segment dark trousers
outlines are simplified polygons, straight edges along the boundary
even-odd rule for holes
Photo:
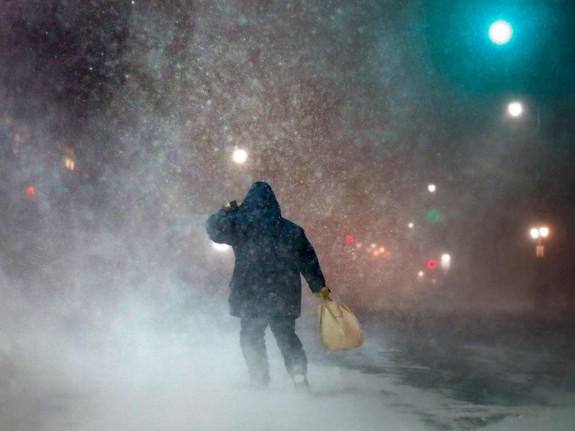
[[[300,340],[295,332],[295,319],[282,317],[243,317],[241,321],[240,342],[243,355],[246,362],[251,384],[255,386],[266,386],[269,382],[269,367],[265,342],[265,330],[269,325],[284,359],[285,366],[289,374],[293,375],[296,370],[302,374],[307,375],[307,358]]]

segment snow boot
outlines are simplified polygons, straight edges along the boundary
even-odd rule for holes
[[[301,392],[308,392],[310,391],[310,387],[306,376],[300,368],[295,368],[292,373],[292,380],[294,384],[296,391]]]

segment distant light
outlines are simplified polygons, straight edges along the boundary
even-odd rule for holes
[[[426,214],[426,218],[429,222],[434,224],[435,223],[441,222],[443,219],[443,214],[439,210],[435,208],[431,208]]]
[[[449,269],[449,268],[451,264],[451,257],[450,255],[446,253],[441,256],[441,267],[444,269]]]
[[[354,243],[355,239],[352,235],[348,235],[346,238],[346,242],[347,244],[351,244]]]
[[[212,245],[215,250],[223,252],[227,251],[231,248],[229,245],[212,242]]]
[[[408,227],[409,229],[413,229],[414,228],[414,224],[415,223],[412,222],[408,223]]]
[[[521,103],[519,102],[510,102],[508,106],[508,114],[513,117],[516,118],[522,115],[523,111],[523,107]]]
[[[492,42],[498,45],[502,45],[506,43],[511,39],[513,32],[511,25],[506,21],[502,20],[498,20],[493,23],[489,28],[489,37]]]
[[[66,156],[65,158],[64,156],[64,165],[68,170],[73,171],[75,170],[75,163],[74,159],[71,158]]]
[[[26,192],[26,196],[31,199],[36,197],[36,190],[34,186],[31,185],[27,187]]]
[[[384,253],[385,252],[385,248],[384,247],[380,247],[379,250],[380,253]]]
[[[424,276],[424,271],[419,271],[418,273],[418,277],[421,278]]]
[[[242,164],[246,162],[248,155],[246,151],[242,149],[235,149],[232,156],[233,161],[239,164]]]
[[[432,193],[434,193],[436,190],[436,186],[433,184],[429,184],[428,187],[428,191]]]
[[[436,262],[433,260],[429,260],[427,263],[427,267],[431,269],[437,268],[436,267]]]
[[[542,238],[546,238],[549,235],[550,231],[548,227],[546,226],[541,226],[539,227],[534,227],[530,229],[530,236],[534,239]]]

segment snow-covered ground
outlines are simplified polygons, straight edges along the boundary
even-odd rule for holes
[[[309,378],[314,392],[308,395],[295,392],[283,369],[283,362],[272,337],[267,335],[273,383],[268,391],[255,391],[247,387],[246,374],[238,343],[238,322],[227,315],[223,304],[201,308],[177,323],[178,331],[157,321],[157,316],[144,302],[129,301],[117,305],[115,318],[64,324],[52,316],[21,316],[25,322],[7,324],[1,336],[1,368],[0,431],[134,431],[233,430],[243,431],[294,430],[391,431],[448,430],[571,431],[575,425],[575,400],[572,392],[547,390],[544,403],[475,403],[455,396],[439,386],[411,384],[400,370],[427,371],[415,361],[405,361],[385,334],[379,336],[375,327],[368,327],[368,339],[363,347],[353,352],[331,355],[321,352],[313,333],[313,317],[308,310],[297,326],[310,356]],[[502,350],[490,351],[484,346],[467,346],[484,362],[501,354]]]

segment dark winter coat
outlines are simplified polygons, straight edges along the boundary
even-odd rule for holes
[[[304,277],[313,293],[318,292],[326,283],[319,265],[317,255],[301,227],[282,217],[280,207],[270,186],[263,182],[256,182],[249,190],[241,206],[224,207],[205,222],[207,231],[211,241],[232,245],[235,256],[235,265],[230,286],[230,313],[235,316],[287,316],[298,317],[301,312],[301,273]]]

